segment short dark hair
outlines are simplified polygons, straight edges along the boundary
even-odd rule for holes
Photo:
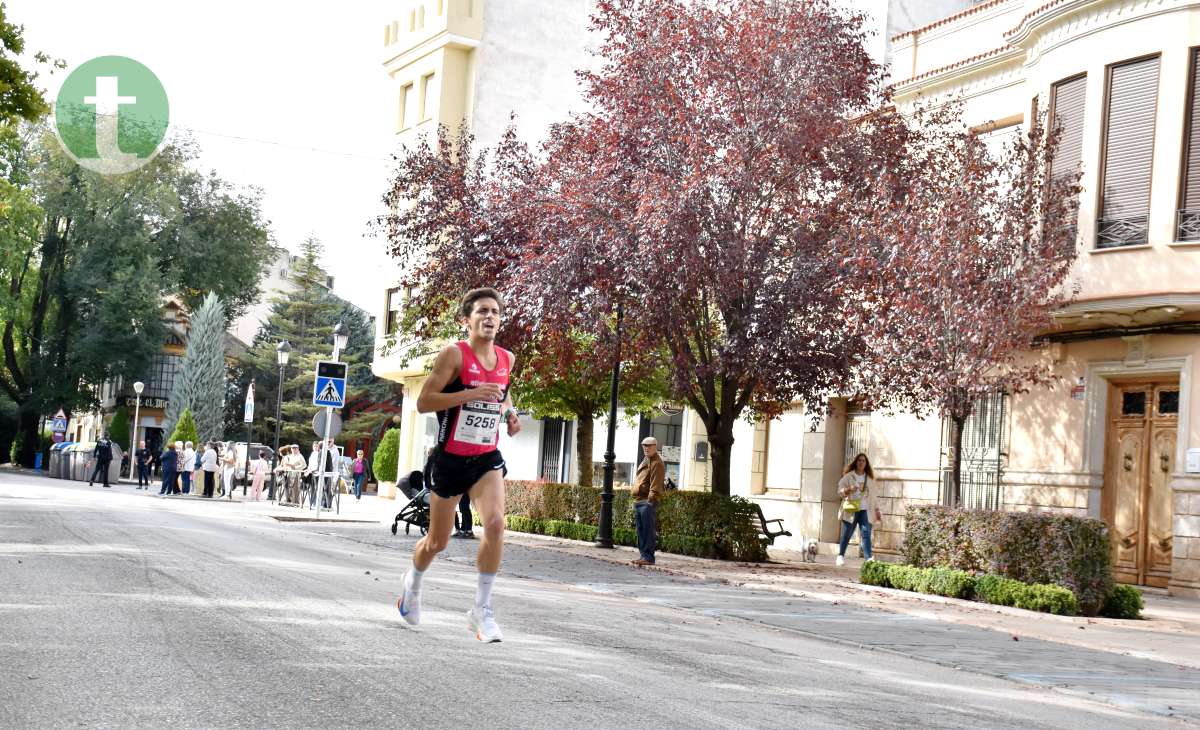
[[[504,308],[504,304],[502,296],[495,288],[488,287],[473,289],[466,293],[462,301],[459,312],[460,316],[465,317],[469,317],[473,310],[473,306],[476,301],[485,298],[492,298],[497,302],[502,314]]]

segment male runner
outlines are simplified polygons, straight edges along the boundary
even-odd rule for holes
[[[411,626],[420,623],[421,579],[436,555],[448,545],[460,496],[468,493],[480,514],[484,533],[477,553],[478,585],[474,607],[468,612],[469,626],[481,642],[498,642],[503,639],[491,607],[491,590],[501,561],[505,523],[504,486],[503,477],[507,470],[498,446],[500,423],[504,422],[511,437],[522,429],[508,392],[513,354],[494,345],[502,314],[502,298],[495,289],[475,289],[465,294],[459,312],[468,330],[468,339],[442,349],[416,403],[419,413],[436,412],[439,424],[438,445],[432,456],[432,486],[429,533],[415,546],[412,568],[405,575],[402,597],[396,602],[401,615]]]

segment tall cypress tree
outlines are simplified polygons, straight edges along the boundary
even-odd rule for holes
[[[211,292],[192,318],[187,347],[181,373],[177,379],[169,403],[167,415],[167,431],[172,430],[183,410],[190,410],[193,414],[199,439],[205,441],[221,438],[224,432],[223,415],[227,385],[227,368],[225,358],[225,325],[224,308],[217,296]]]

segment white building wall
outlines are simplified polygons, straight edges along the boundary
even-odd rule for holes
[[[507,478],[515,480],[536,480],[539,476],[539,460],[543,426],[541,421],[522,416],[520,420],[522,429],[515,437],[508,436],[506,427],[502,426],[499,446],[508,469]]]
[[[523,140],[533,143],[543,140],[550,124],[566,120],[569,113],[585,110],[575,71],[591,67],[594,61],[588,50],[596,43],[587,31],[594,0],[557,0],[552,4],[515,0],[487,0],[482,40],[474,53],[474,93],[470,113],[472,129],[480,146],[493,147],[511,122],[510,116],[515,114],[518,133]]]

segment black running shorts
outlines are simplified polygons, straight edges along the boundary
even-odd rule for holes
[[[503,457],[498,449],[478,456],[459,456],[439,451],[433,456],[432,473],[432,491],[439,496],[445,498],[456,498],[469,491],[487,472],[499,470],[506,476],[507,470]]]

